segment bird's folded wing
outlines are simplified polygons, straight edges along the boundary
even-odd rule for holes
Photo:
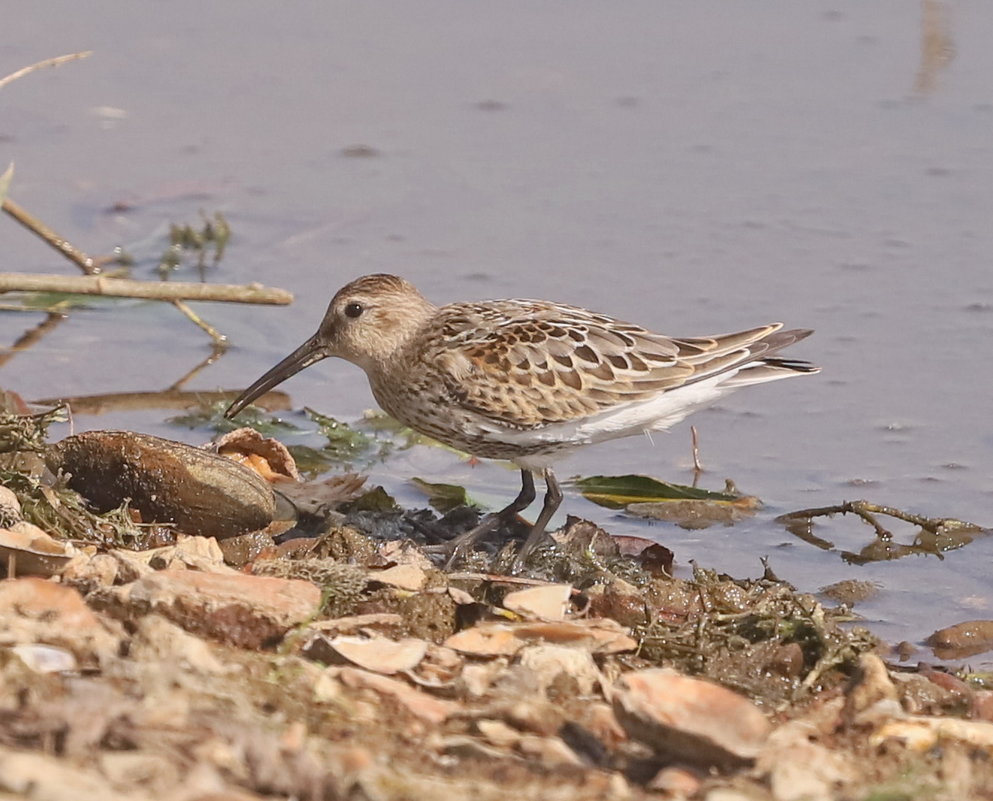
[[[624,404],[646,400],[673,389],[754,361],[770,348],[762,341],[782,326],[777,323],[742,332],[706,338],[672,339],[632,324],[573,307],[534,301],[504,301],[495,309],[493,304],[456,304],[443,309],[444,316],[436,322],[444,332],[425,355],[438,368],[452,396],[462,407],[508,428],[529,429],[586,417]]]

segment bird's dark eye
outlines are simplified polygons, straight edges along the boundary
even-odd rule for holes
[[[359,303],[354,302],[347,305],[344,310],[345,315],[351,318],[357,318],[363,313],[364,307]]]

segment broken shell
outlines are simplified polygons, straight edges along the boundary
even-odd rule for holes
[[[173,523],[184,533],[225,538],[264,528],[273,520],[275,505],[273,493],[267,482],[251,470],[227,458],[193,446],[140,433],[121,431],[92,431],[68,437],[50,447],[45,456],[50,470],[71,474],[67,485],[82,495],[100,512],[110,511],[129,499],[131,507],[139,511],[144,522]]]
[[[250,468],[270,482],[281,479],[291,479],[297,482],[302,480],[292,456],[284,444],[273,438],[266,438],[252,428],[244,427],[227,433],[218,439],[213,446],[214,451]]]
[[[77,670],[78,664],[75,655],[70,651],[60,647],[37,643],[27,643],[13,646],[10,650],[19,657],[28,668],[36,673],[56,673],[73,672]]]
[[[563,620],[566,616],[572,591],[572,586],[568,584],[554,584],[527,588],[509,593],[504,597],[502,606],[507,609],[527,617],[532,617],[547,620]]]

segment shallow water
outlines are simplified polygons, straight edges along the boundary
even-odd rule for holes
[[[167,222],[195,221],[199,209],[224,211],[236,233],[214,280],[283,285],[299,298],[293,308],[198,307],[236,346],[189,385],[203,390],[243,387],[313,332],[331,292],[353,276],[378,271],[402,273],[436,302],[485,297],[543,297],[591,307],[675,335],[710,334],[776,320],[818,331],[790,353],[823,365],[821,375],[746,390],[698,416],[706,485],[719,488],[726,476],[767,503],[758,518],[731,529],[689,532],[622,518],[570,494],[564,506],[615,531],[656,536],[674,549],[684,569],[690,559],[741,575],[758,574],[765,554],[778,574],[809,590],[847,577],[877,581],[884,591],[859,608],[887,640],[918,640],[938,626],[993,614],[992,541],[983,539],[948,554],[852,567],[836,553],[865,545],[871,531],[854,520],[836,521],[819,529],[838,551],[819,551],[771,521],[780,512],[860,497],[926,514],[993,524],[993,432],[990,425],[993,341],[993,53],[988,45],[993,6],[983,2],[704,2],[663,7],[654,2],[501,5],[298,3],[290,15],[262,3],[110,3],[25,5],[6,23],[0,74],[62,52],[94,49],[93,58],[20,79],[1,91],[0,158],[18,162],[12,196],[81,247],[98,252],[123,243],[142,259],[135,275],[150,277]],[[170,307],[125,302],[75,314],[31,349],[4,363],[1,383],[31,398],[161,389],[171,385],[210,352],[205,337]],[[675,481],[692,480],[688,427],[650,441],[637,437],[596,447],[561,464],[559,475],[644,472]],[[398,456],[372,475],[409,503],[420,500],[404,479],[413,474],[467,484],[497,500],[516,491],[517,474],[492,463],[469,468],[441,450],[418,448]],[[295,407],[310,405],[348,421],[373,404],[362,374],[350,365],[326,361],[287,383]],[[69,273],[69,266],[6,220],[2,227],[6,270]],[[75,429],[125,427],[199,442],[205,435],[168,426],[161,410],[76,416]],[[13,342],[38,315],[0,315],[2,342]]]

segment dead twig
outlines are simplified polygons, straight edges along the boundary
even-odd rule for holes
[[[176,388],[192,377],[194,371],[190,371],[170,388],[163,390],[99,394],[86,396],[66,396],[58,398],[32,399],[31,403],[46,406],[64,403],[79,415],[94,415],[149,410],[184,410],[203,405],[210,405],[222,402],[228,404],[240,394],[240,390],[181,390]],[[292,408],[288,396],[282,392],[276,391],[265,394],[256,405],[269,411],[284,411]],[[200,371],[212,360],[212,356],[193,369]]]
[[[214,327],[199,316],[182,300],[177,299],[172,301],[173,305],[179,310],[192,322],[208,334],[214,342],[214,349],[215,357],[226,351],[229,345],[227,337]]]
[[[498,584],[520,585],[529,587],[552,586],[557,583],[552,581],[499,574],[472,572],[453,572],[447,574],[448,580],[472,580],[485,581]],[[573,589],[572,594],[579,594],[578,590]]]
[[[876,515],[883,515],[915,525],[932,534],[938,533],[940,529],[976,526],[951,518],[931,518],[903,511],[894,507],[872,503],[864,500],[856,500],[830,506],[805,509],[781,515],[776,521],[786,523],[811,519],[820,516],[830,516],[836,514],[854,514],[872,527],[880,539],[890,539],[893,535],[877,520]]]
[[[32,215],[8,197],[2,201],[2,210],[30,231],[41,238],[54,249],[77,265],[87,275],[96,275],[100,273],[100,267],[97,261],[73,245],[40,220]]]
[[[91,56],[94,51],[84,51],[60,56],[46,59],[20,69],[0,79],[0,90],[12,82],[31,73],[47,67],[56,67],[65,63],[85,58]]]
[[[187,282],[155,282],[106,277],[98,275],[78,276],[65,276],[46,274],[0,273],[0,294],[13,291],[46,292],[159,300],[183,300],[278,305],[289,305],[293,300],[293,295],[285,290],[254,284],[247,285],[207,284]]]

